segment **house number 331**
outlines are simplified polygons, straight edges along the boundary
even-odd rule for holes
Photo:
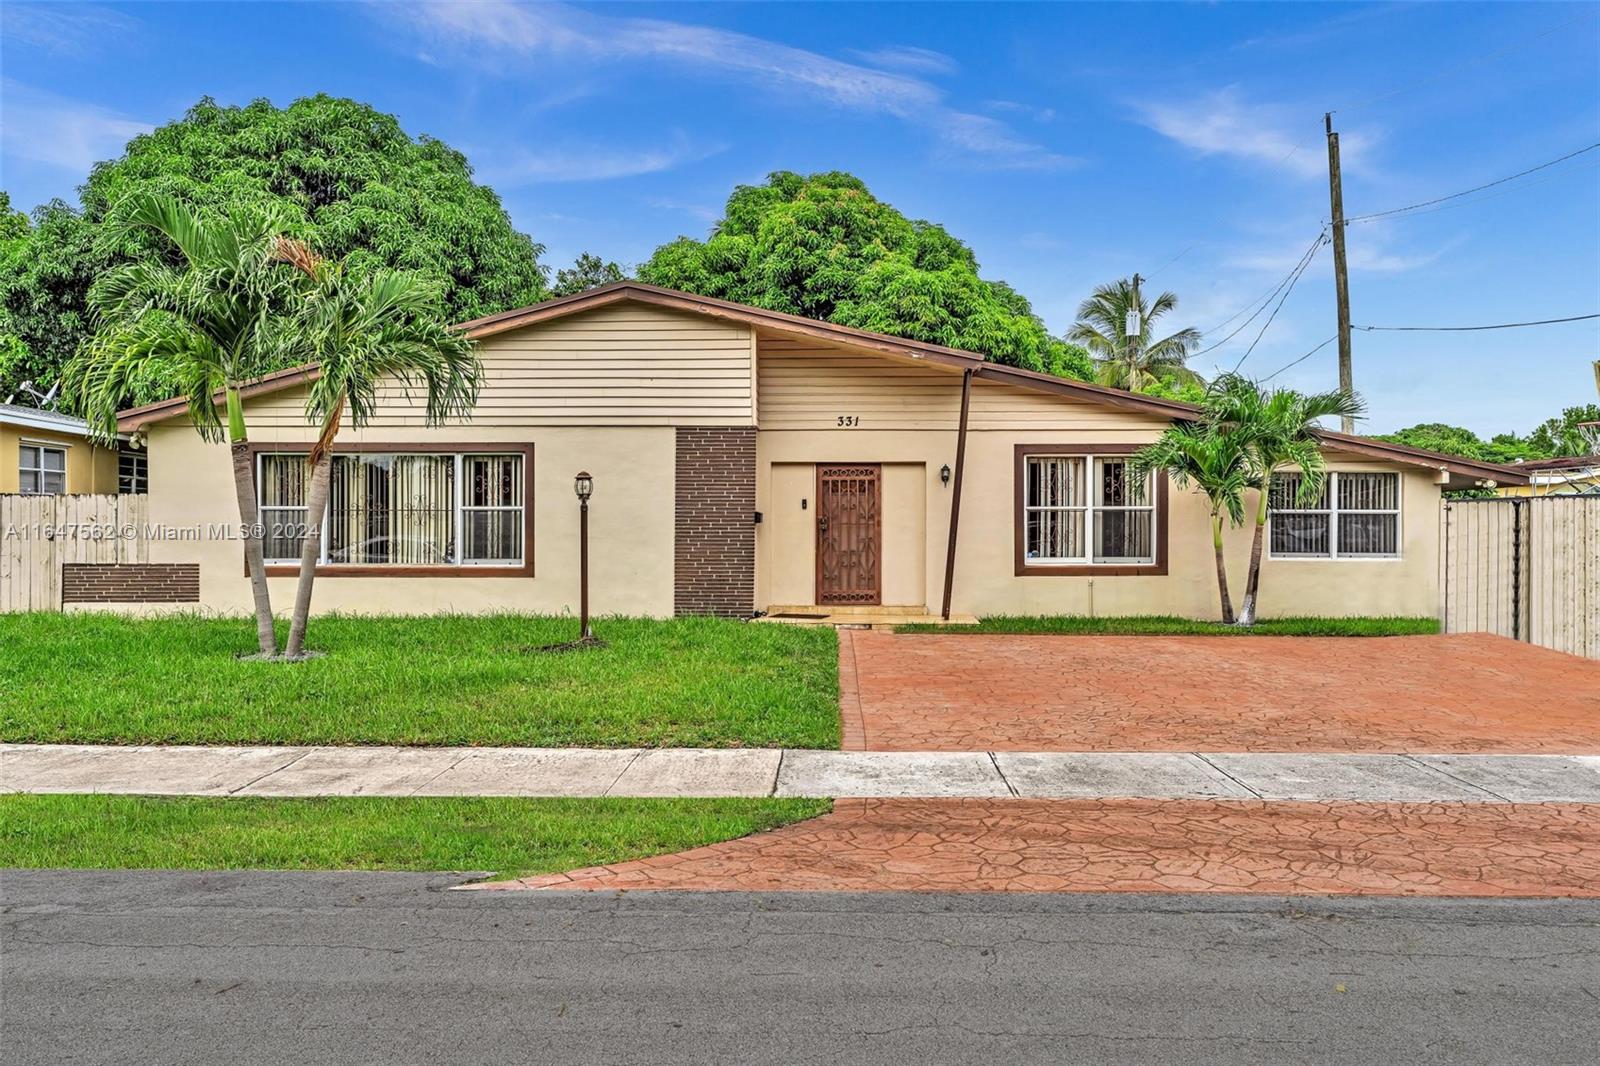
[[[855,415],[840,415],[837,419],[837,426],[842,427],[856,427],[860,425],[860,417]]]

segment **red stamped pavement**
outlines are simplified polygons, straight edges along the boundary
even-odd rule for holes
[[[765,833],[673,855],[477,887],[494,888],[1012,892],[1086,891],[1498,897],[1600,897],[1600,804],[1385,804],[1183,800],[838,800],[832,814]]]
[[[1194,751],[1508,753],[1600,754],[1600,663],[1485,634],[1381,638],[1060,636],[899,634],[841,631],[841,706],[845,750],[930,751]]]

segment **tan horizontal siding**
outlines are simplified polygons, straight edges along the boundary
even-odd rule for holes
[[[485,379],[471,423],[477,426],[589,425],[751,425],[753,418],[751,335],[748,327],[655,308],[614,306],[490,337],[479,348]],[[250,424],[267,428],[305,425],[303,389],[266,395],[248,405]],[[424,425],[422,393],[408,401],[403,387],[380,389],[377,415],[368,424],[374,428]]]
[[[760,337],[758,395],[762,430],[832,428],[840,416],[858,417],[862,429],[955,429],[959,416],[961,372],[899,361],[870,353],[855,353],[814,342]],[[1031,429],[1079,430],[1102,434],[1158,432],[1168,423],[1162,418],[994,382],[974,381],[969,424],[976,430]]]

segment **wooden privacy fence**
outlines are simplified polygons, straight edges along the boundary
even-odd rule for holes
[[[1600,496],[1547,496],[1445,501],[1441,518],[1441,623],[1445,632],[1491,632],[1573,654],[1600,659]]]
[[[77,563],[127,563],[148,561],[147,495],[134,495],[0,496],[0,612],[62,609],[62,564]]]

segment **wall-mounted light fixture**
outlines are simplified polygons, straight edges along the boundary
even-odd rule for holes
[[[943,485],[948,486],[950,482],[952,474],[951,468],[947,463],[941,467],[940,474],[940,478]]]

